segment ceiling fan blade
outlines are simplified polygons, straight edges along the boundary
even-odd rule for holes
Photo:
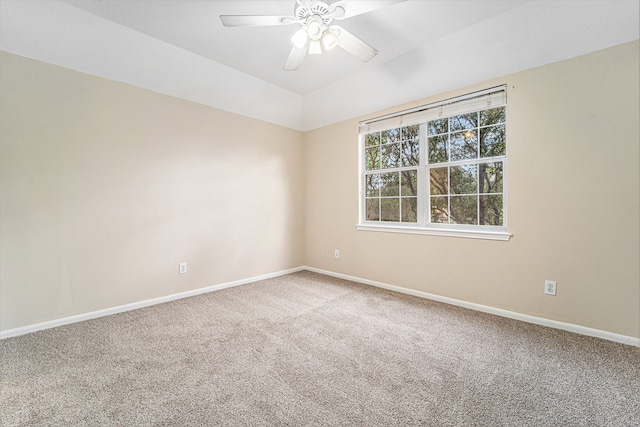
[[[220,15],[220,19],[223,25],[228,27],[239,26],[266,26],[289,25],[298,22],[297,18],[290,16],[271,16],[249,15]]]
[[[407,0],[357,0],[359,1],[351,0],[340,0],[330,5],[330,10],[333,14],[333,18],[337,20],[341,20],[376,10],[388,6],[405,1]]]
[[[330,27],[337,35],[338,44],[341,48],[365,62],[370,60],[377,55],[378,51],[340,26],[335,25]]]
[[[291,51],[283,68],[286,71],[294,71],[298,69],[306,55],[308,48],[308,41],[303,48],[299,48],[294,45]]]

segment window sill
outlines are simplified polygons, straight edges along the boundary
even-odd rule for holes
[[[356,229],[360,231],[370,231],[395,233],[416,234],[440,236],[479,239],[503,241],[510,241],[512,234],[504,230],[448,228],[424,227],[390,224],[357,224]]]

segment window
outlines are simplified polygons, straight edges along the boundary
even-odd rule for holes
[[[506,228],[506,92],[504,86],[400,113],[360,123],[361,171],[361,208],[359,229],[446,235],[507,240],[511,237]]]

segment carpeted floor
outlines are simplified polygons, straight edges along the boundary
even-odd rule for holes
[[[302,272],[160,305],[0,341],[0,371],[2,378],[0,425],[122,425],[321,426],[640,426],[640,349],[624,345],[537,326],[307,272]]]

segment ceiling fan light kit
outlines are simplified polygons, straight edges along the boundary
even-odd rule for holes
[[[332,3],[321,0],[296,0],[293,16],[222,15],[220,17],[224,26],[267,26],[300,24],[301,28],[291,37],[292,49],[282,69],[290,71],[297,70],[307,54],[314,55],[322,54],[323,48],[327,51],[339,46],[365,63],[377,55],[378,51],[340,26],[331,24],[333,20],[340,20],[375,10],[388,4],[401,2],[407,0],[389,0],[380,5],[360,0],[340,0]]]

